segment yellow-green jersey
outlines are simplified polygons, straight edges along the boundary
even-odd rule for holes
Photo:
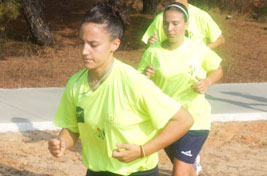
[[[155,84],[130,66],[123,63],[118,60],[114,59],[112,70],[103,83],[97,89],[92,90],[88,84],[88,70],[84,69],[71,77],[62,96],[57,112],[54,119],[54,124],[57,126],[70,129],[72,132],[79,133],[82,145],[82,159],[85,166],[92,171],[106,171],[122,175],[128,175],[135,172],[149,170],[155,168],[158,163],[158,154],[155,153],[128,163],[122,162],[112,157],[112,151],[116,149],[118,144],[133,144],[142,145],[148,142],[160,133],[160,132],[179,109],[181,105],[171,98],[163,93]]]
[[[163,43],[157,43],[149,47],[145,52],[139,64],[138,69],[142,73],[146,67],[151,65],[155,66],[155,73],[150,79],[165,93],[180,103],[190,112],[194,119],[194,123],[190,130],[201,130],[210,129],[210,125],[211,109],[210,105],[206,99],[204,94],[200,94],[194,91],[194,90],[191,86],[198,81],[197,77],[202,79],[206,78],[208,72],[215,70],[220,66],[221,58],[213,51],[209,48],[203,44],[198,43],[186,38],[185,39],[184,43],[178,48],[174,50],[167,50],[160,45]]]
[[[222,33],[222,32],[218,26],[211,17],[208,13],[194,6],[189,4],[188,12],[189,14],[189,25],[187,31],[187,37],[193,40],[194,41],[201,42],[205,42],[203,43],[208,44],[214,42],[215,42]],[[163,26],[163,12],[161,12],[155,17],[153,21],[148,28],[143,36],[142,41],[147,44],[148,43],[148,39],[155,33],[156,33],[159,42],[166,40],[167,38],[164,31]]]

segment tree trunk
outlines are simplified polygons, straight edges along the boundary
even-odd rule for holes
[[[157,6],[159,2],[159,0],[143,0],[143,13],[148,14],[155,14],[157,7]]]
[[[55,41],[53,35],[50,31],[49,28],[45,22],[44,19],[43,11],[42,6],[42,0],[22,0],[23,9],[24,9],[25,16],[30,27],[30,32],[31,30],[32,35],[38,44],[43,45],[50,45],[50,46],[55,44]]]

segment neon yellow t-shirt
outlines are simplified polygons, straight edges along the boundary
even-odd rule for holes
[[[203,43],[208,44],[214,42],[215,42],[222,33],[220,29],[208,13],[194,6],[189,4],[189,9],[188,7],[189,13],[189,25],[187,30],[188,32],[188,36],[186,36],[194,41],[201,42],[205,42]],[[153,35],[155,31],[159,42],[166,40],[167,38],[164,31],[163,26],[163,12],[161,12],[155,17],[153,21],[148,28],[143,36],[142,41],[147,44],[150,37],[153,36]]]
[[[210,118],[211,110],[210,106],[208,102],[205,98],[205,94],[199,94],[192,89],[191,85],[197,81],[196,77],[202,78],[206,78],[207,72],[218,69],[220,65],[221,59],[216,53],[203,44],[191,41],[190,39],[185,38],[183,45],[178,48],[174,50],[167,50],[162,47],[161,43],[157,43],[149,47],[145,52],[139,64],[138,69],[142,73],[146,67],[151,65],[155,65],[155,74],[151,78],[154,83],[165,93],[176,100],[180,103],[190,112],[194,119],[194,123],[190,130],[197,130],[210,129]]]
[[[122,175],[128,175],[134,172],[148,170],[154,168],[158,163],[158,156],[157,152],[148,156],[128,163],[124,163],[112,157],[112,151],[117,148],[116,144],[136,144],[141,145],[147,143],[157,135],[164,128],[167,123],[179,109],[181,105],[171,98],[163,93],[154,83],[138,72],[133,68],[115,59],[112,71],[105,80],[96,90],[92,91],[89,86],[87,80],[88,70],[84,69],[70,78],[63,94],[53,123],[57,126],[70,129],[72,132],[79,133],[82,145],[82,159],[85,166],[91,170],[96,171],[107,171]]]

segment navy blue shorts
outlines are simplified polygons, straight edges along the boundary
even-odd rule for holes
[[[202,147],[206,140],[209,134],[209,130],[190,130],[181,138],[173,144],[165,148],[165,151],[172,162],[175,156],[176,160],[177,159],[186,163],[193,164]]]

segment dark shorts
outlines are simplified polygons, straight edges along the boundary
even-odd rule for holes
[[[130,175],[128,176],[160,176],[158,168],[158,166],[153,169],[145,171],[141,171],[134,173],[133,173]],[[95,172],[88,169],[87,172],[86,176],[122,176],[117,174],[116,174],[109,172],[103,171],[99,172]]]
[[[186,163],[193,164],[202,147],[206,140],[209,134],[209,130],[191,130],[188,132],[181,138],[173,144],[165,148],[165,151],[169,157],[173,162],[173,160],[174,156],[177,159]]]

